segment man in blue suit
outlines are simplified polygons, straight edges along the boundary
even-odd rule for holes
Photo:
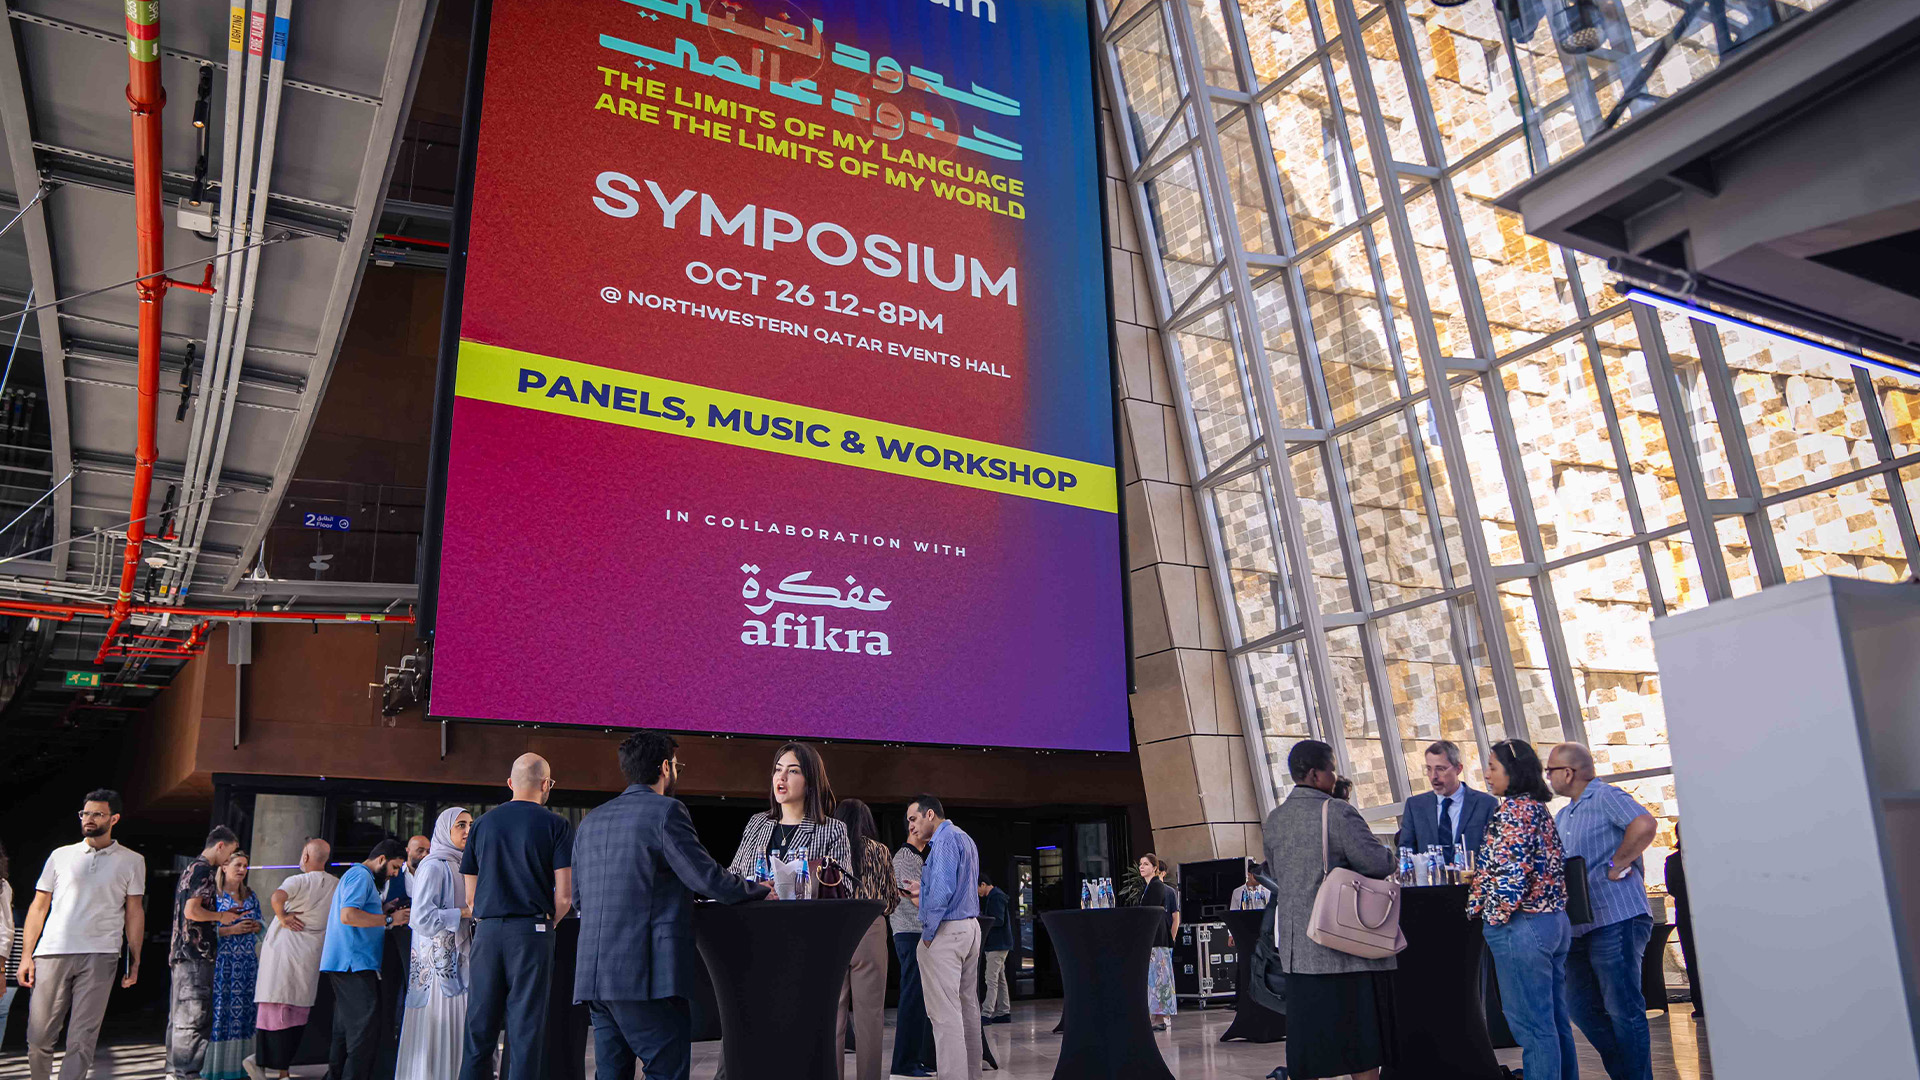
[[[699,842],[687,808],[672,796],[678,781],[677,741],[662,732],[637,731],[619,746],[619,760],[630,787],[584,817],[573,838],[573,906],[581,921],[573,999],[589,1004],[595,1040],[596,1080],[629,1080],[638,1057],[649,1080],[687,1080],[690,1066],[690,1003],[698,959],[690,923],[694,893],[732,904],[764,898],[768,887],[748,882],[719,865]]]
[[[1431,790],[1409,798],[1403,811],[1397,845],[1421,853],[1431,846],[1440,846],[1449,862],[1454,860],[1458,837],[1465,836],[1467,850],[1478,856],[1487,826],[1499,803],[1494,796],[1473,789],[1463,783],[1461,754],[1457,744],[1443,739],[1430,744],[1425,751],[1425,774]]]

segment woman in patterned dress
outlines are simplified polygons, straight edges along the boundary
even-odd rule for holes
[[[1529,1080],[1578,1080],[1578,1068],[1566,992],[1566,967],[1572,936],[1567,916],[1563,850],[1557,826],[1546,805],[1552,798],[1538,755],[1527,742],[1515,739],[1494,744],[1485,773],[1491,792],[1504,798],[1488,825],[1479,860],[1480,869],[1471,887],[1468,911],[1484,920],[1484,937],[1495,961],[1504,1015],[1523,1050],[1523,1071]]]
[[[1178,931],[1180,916],[1177,895],[1165,880],[1167,864],[1156,855],[1148,852],[1139,859],[1138,870],[1146,885],[1137,906],[1162,908],[1168,915],[1156,931],[1150,959],[1148,992],[1150,1014],[1154,1017],[1153,1031],[1165,1031],[1171,1026],[1168,1018],[1178,1014],[1172,958],[1172,946]]]
[[[474,821],[471,814],[459,806],[443,809],[434,826],[429,853],[414,873],[410,921],[412,941],[403,1024],[395,1074],[397,1080],[448,1080],[460,1071],[466,1016],[472,919],[458,865]]]
[[[208,1080],[244,1080],[249,1075],[244,1062],[254,1051],[256,1012],[254,998],[258,971],[257,936],[262,928],[260,904],[257,895],[248,887],[249,856],[239,851],[218,871],[217,911],[239,911],[242,919],[220,927],[213,979],[213,1021],[202,1074]]]

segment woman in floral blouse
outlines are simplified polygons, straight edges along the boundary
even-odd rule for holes
[[[1523,1070],[1529,1080],[1577,1080],[1578,1071],[1565,987],[1566,964],[1572,937],[1566,911],[1565,862],[1558,830],[1546,804],[1552,799],[1537,752],[1525,741],[1514,739],[1494,744],[1485,774],[1492,794],[1505,797],[1488,826],[1480,856],[1480,870],[1472,885],[1468,910],[1485,922],[1484,936],[1495,961],[1504,1015],[1523,1050]]]
[[[869,806],[857,799],[840,800],[831,813],[845,828],[853,863],[845,868],[852,878],[852,898],[883,902],[885,911],[867,930],[855,952],[840,992],[835,1048],[843,1050],[849,1024],[855,1036],[856,1080],[882,1080],[886,1072],[882,1051],[886,984],[890,949],[888,915],[892,914],[900,896],[892,871],[892,852],[877,838],[877,828]],[[844,1056],[834,1055],[843,1065],[838,1075],[844,1075]]]

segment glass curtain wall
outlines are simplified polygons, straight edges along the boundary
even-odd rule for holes
[[[1258,722],[1274,792],[1285,793],[1287,749],[1309,735],[1333,742],[1370,818],[1385,818],[1424,784],[1422,748],[1437,737],[1461,743],[1477,787],[1487,746],[1505,736],[1588,742],[1600,766],[1658,813],[1675,816],[1665,724],[1649,620],[1815,573],[1900,581],[1919,552],[1910,501],[1920,490],[1920,386],[1831,362],[1780,337],[1728,332],[1617,298],[1601,265],[1533,238],[1492,201],[1531,175],[1523,95],[1515,85],[1494,3],[1442,8],[1422,0],[1103,0],[1102,52],[1122,173],[1140,226],[1230,641],[1242,713]]]

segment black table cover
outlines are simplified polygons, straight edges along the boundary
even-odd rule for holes
[[[1227,911],[1220,916],[1226,923],[1237,957],[1235,986],[1237,990],[1234,1020],[1219,1041],[1243,1040],[1258,1043],[1282,1041],[1286,1035],[1286,1018],[1259,1003],[1248,989],[1253,977],[1252,968],[1255,947],[1260,935],[1265,912],[1261,910]]]
[[[1167,913],[1161,908],[1128,907],[1122,908],[1049,911],[1040,916],[1058,956],[1065,991],[1063,1044],[1053,1080],[1171,1080],[1172,1076],[1153,1037],[1148,1007],[1148,976],[1152,942]]]
[[[1401,891],[1401,928],[1408,942],[1391,980],[1395,1022],[1396,1065],[1383,1070],[1381,1080],[1502,1080],[1503,1073],[1495,1057],[1484,1010],[1482,960],[1485,950],[1480,921],[1466,917],[1467,887],[1461,885],[1408,887]]]
[[[764,901],[738,905],[699,903],[692,914],[696,943],[711,977],[722,1026],[722,1058],[730,1077],[778,1076],[790,1080],[840,1080],[841,1055],[833,1043],[840,990],[861,937],[886,908],[876,900],[817,900],[813,901]]]

